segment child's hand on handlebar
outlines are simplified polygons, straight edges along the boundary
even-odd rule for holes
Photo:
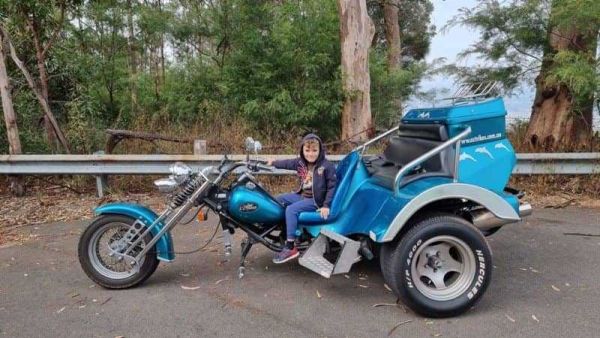
[[[323,219],[327,219],[329,215],[330,211],[330,209],[326,207],[323,207],[319,209],[320,214]]]
[[[272,165],[274,161],[273,159],[267,159],[266,161],[266,165],[271,166],[272,166]]]

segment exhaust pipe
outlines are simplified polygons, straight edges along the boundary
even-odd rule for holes
[[[472,212],[472,216],[473,224],[479,229],[484,232],[515,221],[501,219],[497,217],[491,212],[486,209],[480,209]],[[532,214],[532,206],[528,203],[524,203],[519,206],[519,215],[521,218],[526,217]]]
[[[521,218],[529,216],[532,214],[532,208],[530,204],[528,203],[524,203],[519,206],[519,214]]]

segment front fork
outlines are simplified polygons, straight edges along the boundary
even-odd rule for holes
[[[123,238],[126,249],[123,253],[112,251],[118,256],[125,259],[134,269],[139,269],[139,261],[157,242],[163,235],[174,228],[178,223],[189,211],[194,205],[198,198],[212,184],[207,180],[176,210],[171,206],[166,209],[150,226],[146,227],[136,221],[129,229]],[[135,254],[135,256],[131,255],[132,251],[136,248],[147,235],[151,233],[151,229],[158,224],[160,224],[163,220],[167,220],[164,226],[152,239],[140,252]]]

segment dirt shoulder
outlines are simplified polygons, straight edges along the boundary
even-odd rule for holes
[[[125,202],[138,203],[149,207],[154,210],[161,210],[165,204],[165,197],[157,193],[119,193],[100,198],[91,193],[78,194],[62,187],[51,187],[33,192],[29,195],[21,198],[14,197],[7,193],[0,194],[0,245],[10,242],[27,240],[26,236],[18,229],[31,225],[79,220],[92,218],[94,208],[105,203],[116,202]],[[554,194],[541,193],[533,191],[524,198],[536,208],[551,208],[558,209],[570,206],[577,206],[587,208],[600,208],[600,199],[578,194],[571,194],[560,191]]]
[[[6,194],[0,195],[0,245],[7,242],[26,240],[19,230],[25,226],[58,222],[65,222],[92,218],[94,208],[105,203],[116,202],[130,202],[145,205],[155,210],[160,210],[164,204],[164,196],[150,193],[122,194],[111,195],[103,198],[99,198],[92,194],[77,194],[61,188],[39,191],[34,194],[19,198]]]

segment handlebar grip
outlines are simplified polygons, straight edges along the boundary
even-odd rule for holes
[[[257,163],[256,167],[259,169],[267,171],[273,171],[274,169],[274,167],[265,165],[260,163]]]

